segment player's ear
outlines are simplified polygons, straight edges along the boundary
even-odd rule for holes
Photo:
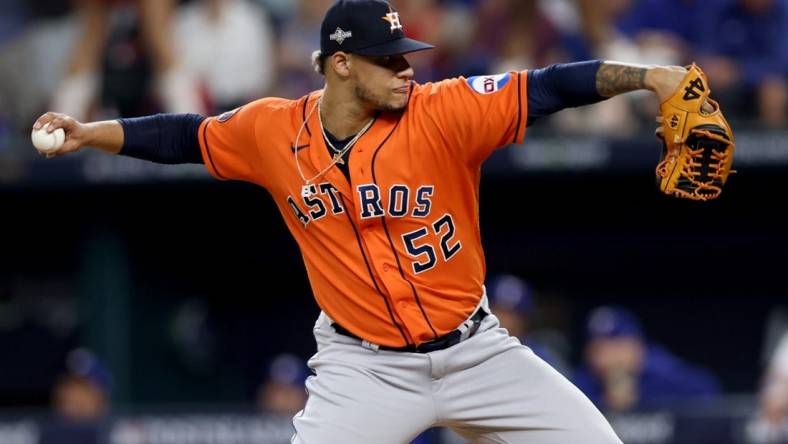
[[[331,56],[329,61],[332,68],[337,75],[341,78],[348,78],[350,75],[350,59],[349,54],[340,51],[335,53]]]

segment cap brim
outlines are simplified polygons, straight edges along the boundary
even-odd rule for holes
[[[426,43],[405,37],[404,38],[398,39],[374,46],[352,51],[354,53],[366,56],[385,56],[398,55],[436,48],[434,46]]]

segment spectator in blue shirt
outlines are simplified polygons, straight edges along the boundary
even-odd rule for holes
[[[98,357],[86,349],[76,349],[67,356],[66,371],[53,388],[53,401],[55,413],[64,419],[70,421],[78,422],[99,420],[109,412],[109,401],[112,385],[112,376],[110,371]]]
[[[111,372],[101,359],[87,349],[80,348],[69,353],[66,360],[65,371],[53,387],[52,398],[54,414],[50,421],[42,423],[38,442],[42,444],[97,444],[103,442],[102,438],[104,422],[110,411],[110,399],[113,385]],[[0,437],[0,442],[4,442]]]
[[[585,364],[576,372],[573,382],[603,411],[622,412],[651,408],[670,407],[689,398],[711,398],[721,393],[717,379],[707,371],[686,363],[661,346],[646,341],[640,323],[633,313],[623,308],[610,306],[596,308],[590,315],[587,324],[588,340],[585,351]]]
[[[727,102],[727,109],[741,109],[749,113],[757,111],[762,124],[769,127],[783,127],[787,125],[788,89],[785,84],[788,73],[788,0],[723,0],[719,7],[710,10],[707,18],[697,32],[702,38],[699,49],[702,57],[699,61],[707,74],[716,94],[725,93],[738,99],[736,103]]]

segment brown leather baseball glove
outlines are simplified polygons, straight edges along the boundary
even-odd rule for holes
[[[656,169],[660,190],[667,194],[682,198],[705,201],[719,196],[731,170],[735,145],[733,133],[722,113],[717,102],[709,98],[711,92],[705,75],[698,66],[693,64],[673,95],[660,105],[661,115],[656,119],[662,125],[657,129],[656,134],[663,144],[662,158]]]

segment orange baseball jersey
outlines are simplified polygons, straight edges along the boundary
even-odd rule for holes
[[[316,301],[326,314],[352,333],[374,344],[396,347],[421,344],[453,331],[475,310],[483,293],[485,261],[480,238],[478,206],[481,163],[497,148],[523,140],[527,119],[526,72],[512,72],[499,75],[453,79],[421,85],[413,82],[407,110],[400,113],[381,113],[352,149],[348,159],[350,182],[333,162],[323,139],[316,109],[322,90],[297,100],[265,98],[201,123],[199,138],[204,160],[211,174],[217,178],[243,180],[260,185],[270,192],[301,250]],[[302,192],[306,181],[315,176],[306,193]]]

